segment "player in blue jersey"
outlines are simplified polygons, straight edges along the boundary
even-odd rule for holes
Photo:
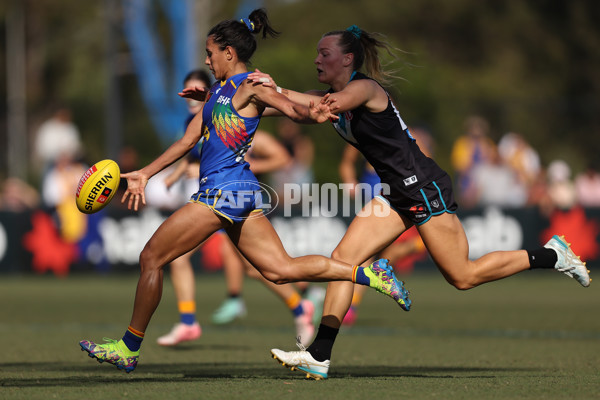
[[[368,212],[354,219],[346,234],[332,254],[332,258],[350,263],[360,264],[387,246],[411,226],[416,226],[432,258],[447,281],[458,289],[465,290],[533,268],[555,269],[575,279],[584,286],[589,286],[590,280],[585,264],[573,252],[564,239],[554,236],[544,247],[530,251],[525,250],[492,252],[476,260],[468,260],[468,242],[463,228],[455,213],[457,205],[453,199],[451,178],[430,158],[425,156],[415,142],[392,100],[379,82],[384,82],[386,77],[378,58],[378,48],[393,52],[390,47],[374,35],[354,25],[347,29],[326,33],[318,43],[315,62],[319,82],[330,86],[329,91],[313,91],[306,94],[291,91],[278,87],[270,76],[256,71],[250,78],[287,95],[293,101],[306,104],[328,93],[323,99],[340,118],[332,123],[340,136],[360,151],[375,169],[387,191],[376,197],[367,206],[369,210],[376,208],[381,212]],[[322,321],[315,339],[306,350],[287,352],[277,349],[272,350],[273,356],[289,368],[301,370],[309,377],[320,379],[327,378],[333,344],[344,316],[351,304],[353,284],[345,282],[331,282],[328,287]],[[365,65],[367,74],[358,71]]]
[[[238,252],[223,230],[220,230],[211,237],[216,241],[227,284],[228,298],[213,315],[213,323],[226,323],[247,314],[241,293],[245,269],[250,277],[260,280],[282,300],[292,313],[297,336],[302,343],[309,344],[314,334],[313,314],[315,307],[310,299],[303,299],[291,284],[276,285],[263,278]],[[190,258],[195,249],[170,262],[170,273],[176,296],[180,319],[167,334],[159,337],[157,343],[164,346],[174,346],[182,342],[197,340],[202,331],[195,314],[196,309],[194,273]],[[245,156],[253,173],[259,175],[281,168],[290,161],[286,149],[266,132],[258,130],[254,134],[253,144]],[[186,192],[190,181],[195,181],[196,188],[191,191],[197,190],[201,145],[197,144],[189,154],[178,163],[176,169],[164,181],[168,189],[183,176],[189,177],[185,180]],[[210,88],[210,78],[204,70],[195,70],[188,73],[183,82],[184,88]],[[196,100],[186,98],[190,115],[186,120],[186,128],[197,112],[201,111],[202,103]],[[215,239],[215,235],[221,236]]]
[[[275,35],[264,10],[259,8],[241,21],[232,20],[222,21],[209,31],[206,42],[206,64],[217,80],[205,96],[203,108],[191,121],[184,135],[151,163],[140,170],[121,175],[129,185],[121,200],[136,211],[145,201],[144,190],[149,178],[183,157],[201,140],[199,190],[189,202],[166,219],[149,240],[140,255],[140,273],[131,320],[122,339],[99,344],[89,340],[80,341],[80,348],[100,362],[108,362],[127,372],[133,371],[137,365],[144,333],[161,299],[164,265],[195,248],[217,230],[224,228],[234,244],[252,265],[268,280],[278,284],[297,281],[347,281],[369,286],[393,298],[403,308],[410,308],[409,295],[385,262],[376,262],[366,268],[319,256],[289,257],[272,225],[261,210],[261,190],[244,157],[252,143],[253,135],[265,108],[271,106],[297,122],[320,123],[337,118],[326,103],[298,104],[273,89],[249,81],[247,65],[256,48],[255,34]]]

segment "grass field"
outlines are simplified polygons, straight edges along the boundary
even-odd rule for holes
[[[600,399],[600,296],[596,285],[584,290],[574,281],[555,273],[536,271],[461,293],[447,285],[439,273],[421,273],[405,278],[413,299],[413,310],[406,314],[388,298],[374,292],[367,294],[355,326],[342,332],[334,349],[330,379],[318,382],[305,380],[301,374],[291,372],[269,357],[269,348],[295,349],[291,315],[275,297],[255,281],[247,281],[245,293],[249,316],[227,327],[210,326],[210,315],[224,297],[224,283],[221,275],[200,275],[197,285],[199,309],[198,314],[205,332],[197,342],[176,348],[163,348],[154,343],[156,338],[170,329],[177,318],[172,286],[166,281],[162,302],[147,332],[138,368],[128,375],[110,365],[98,363],[79,350],[78,341],[85,338],[100,341],[104,336],[119,338],[128,325],[137,276],[52,278],[0,276],[0,333],[2,347],[0,365],[0,399],[300,399]]]

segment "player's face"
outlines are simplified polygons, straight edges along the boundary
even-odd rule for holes
[[[219,45],[212,39],[212,36],[209,36],[206,41],[206,55],[205,63],[218,81],[225,79],[226,63],[225,51],[220,49]]]
[[[187,107],[188,105],[188,110],[191,114],[195,114],[199,112],[201,108],[202,103],[196,100],[190,99],[186,99]],[[202,80],[196,79],[190,79],[184,83],[185,88],[192,88],[196,87],[201,88],[208,88],[208,84]]]
[[[339,45],[339,35],[324,36],[319,42],[317,48],[317,56],[314,62],[317,68],[318,78],[319,82],[329,84],[337,77],[338,77],[344,68],[344,55],[340,46]]]

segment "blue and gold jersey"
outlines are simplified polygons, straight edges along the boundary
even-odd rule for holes
[[[248,72],[235,75],[225,81],[215,83],[210,90],[208,99],[203,109],[203,133],[200,141],[202,145],[200,157],[200,179],[201,187],[205,184],[214,188],[224,181],[241,180],[257,180],[249,169],[249,165],[243,158],[250,147],[261,116],[251,117],[244,117],[239,115],[232,105],[232,99],[240,85],[247,79]]]
[[[235,75],[225,81],[216,83],[210,90],[202,112],[203,122],[201,139],[196,147],[200,147],[200,180],[199,191],[190,198],[192,202],[204,204],[210,208],[217,214],[231,222],[240,222],[252,216],[263,208],[261,187],[244,158],[251,145],[257,127],[260,120],[260,115],[253,117],[244,117],[238,114],[232,104],[232,100],[239,87],[247,78],[248,72]]]

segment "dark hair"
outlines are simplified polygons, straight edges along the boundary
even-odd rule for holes
[[[337,35],[341,36],[338,43],[344,55],[350,53],[354,54],[353,65],[353,69],[359,71],[366,62],[366,74],[383,83],[388,83],[390,78],[395,78],[393,72],[388,72],[384,71],[379,58],[378,48],[382,48],[395,59],[399,58],[392,51],[398,49],[393,49],[388,43],[382,40],[379,40],[374,36],[379,34],[370,33],[359,28],[354,25],[345,30],[332,31],[324,34],[323,37]]]
[[[261,8],[251,12],[248,18],[249,24],[241,20],[229,20],[223,21],[214,26],[208,33],[208,37],[212,36],[215,43],[219,45],[220,49],[224,50],[227,46],[231,46],[236,52],[239,60],[245,63],[249,62],[256,49],[257,45],[254,35],[262,32],[262,37],[265,38],[267,34],[273,37],[277,37],[280,32],[275,31],[270,25],[265,9]]]
[[[211,78],[210,76],[205,70],[201,69],[197,69],[189,72],[185,77],[183,81],[183,85],[184,84],[190,80],[199,80],[205,82],[210,88],[211,84]]]

